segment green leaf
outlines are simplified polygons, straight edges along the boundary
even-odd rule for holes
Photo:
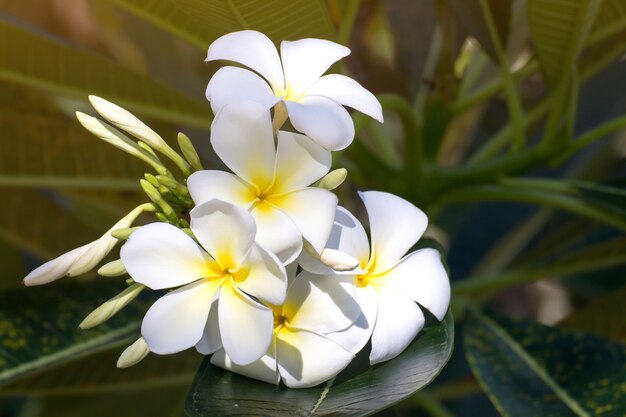
[[[491,58],[495,63],[499,62],[497,50],[490,35],[489,28],[480,4],[480,0],[446,0],[447,3],[455,15],[460,24],[468,31],[470,35],[477,39],[483,49]],[[507,45],[511,13],[511,0],[488,0],[488,5],[495,22],[497,34],[501,45],[505,50]]]
[[[626,346],[593,336],[548,327],[532,322],[515,322],[509,319],[492,319],[480,313],[470,313],[464,329],[464,344],[467,358],[473,372],[500,413],[506,417],[551,416],[595,416],[612,417],[623,416],[626,409],[626,400],[624,394],[624,382],[626,378]]]
[[[437,376],[451,355],[454,333],[452,317],[449,313],[443,322],[425,328],[407,350],[395,359],[373,367],[369,367],[367,355],[358,355],[356,360],[343,372],[334,379],[316,388],[300,389],[289,389],[257,381],[228,372],[212,365],[207,357],[203,362],[187,400],[186,410],[190,417],[255,415],[290,416],[364,416],[388,407],[427,385]]]
[[[109,392],[132,391],[162,388],[187,387],[191,384],[203,356],[193,349],[178,354],[164,356],[150,355],[133,367],[122,369],[116,367],[117,360],[123,349],[117,347],[103,352],[98,353],[40,372],[7,385],[2,386],[2,394],[7,395],[82,395]]]
[[[626,4],[621,0],[603,0],[598,12],[590,34],[588,38],[587,46],[581,56],[581,72],[591,74],[595,73],[623,55],[626,51]]]
[[[127,69],[112,61],[62,42],[9,21],[6,17],[0,16],[0,37],[3,41],[0,45],[0,79],[32,87],[39,88],[51,93],[84,99],[90,94],[101,96],[119,105],[139,114],[167,121],[205,128],[210,125],[211,119],[208,103],[188,96],[163,84]]]
[[[583,308],[575,311],[563,320],[560,325],[570,329],[583,331],[626,344],[626,307],[623,302],[626,298],[626,286],[602,296],[594,299],[590,304]]]
[[[331,22],[325,2],[317,0],[167,0],[109,0],[185,40],[202,50],[206,50],[211,42],[223,34],[244,29],[253,29],[264,33],[276,42],[283,40],[294,40],[307,37],[334,39],[336,34]]]
[[[5,384],[36,372],[44,370],[120,344],[125,344],[138,337],[140,321],[149,301],[152,301],[152,294],[143,295],[111,319],[96,328],[85,331],[79,329],[78,325],[91,310],[117,293],[123,290],[125,286],[123,282],[99,281],[90,281],[79,283],[66,278],[66,283],[59,282],[47,286],[30,288],[24,287],[0,293],[0,332],[3,336],[0,342],[0,384]]]
[[[626,239],[619,238],[576,251],[544,265],[528,266],[513,269],[500,273],[474,277],[464,280],[452,286],[456,294],[477,294],[496,291],[505,288],[544,279],[549,279],[567,276],[605,269],[626,264]]]
[[[41,96],[29,90],[0,82],[0,86],[5,93],[4,98],[11,98],[10,102],[0,101],[0,128],[6,140],[0,141],[0,186],[11,187],[74,187],[123,190],[138,189],[138,181],[148,167],[138,160],[99,140],[83,128],[77,121],[66,116],[44,100]]]
[[[535,52],[549,86],[555,86],[561,82],[565,73],[568,77],[579,54],[586,37],[592,25],[601,0],[528,0],[528,9],[529,29]]]

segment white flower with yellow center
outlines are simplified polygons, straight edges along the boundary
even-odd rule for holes
[[[164,223],[149,224],[134,232],[121,250],[121,259],[127,271],[134,280],[153,289],[180,288],[168,293],[153,304],[144,317],[141,332],[151,351],[160,354],[175,353],[196,345],[198,350],[207,355],[223,346],[234,362],[241,364],[251,363],[263,355],[271,343],[273,331],[273,311],[261,303],[281,304],[285,298],[287,282],[285,269],[277,258],[255,242],[256,226],[248,211],[219,200],[212,200],[195,207],[191,212],[191,228],[198,243],[178,228]]]
[[[327,40],[315,39],[304,39],[296,41],[281,41],[280,56],[269,38],[256,31],[246,30],[225,35],[212,42],[208,50],[207,61],[220,60],[232,61],[243,65],[254,71],[230,66],[224,67],[217,71],[208,84],[206,95],[215,114],[226,105],[246,100],[252,100],[262,104],[268,109],[278,104],[276,112],[287,111],[291,122],[295,129],[304,133],[326,149],[339,150],[348,146],[354,138],[354,126],[349,114],[343,106],[349,106],[383,122],[381,105],[372,94],[351,78],[337,74],[322,76],[332,64],[350,53],[348,48]]]
[[[211,131],[211,142],[216,153],[234,173],[210,170],[196,172],[190,176],[187,183],[191,196],[196,204],[216,198],[248,209],[257,222],[257,241],[265,248],[275,253],[285,263],[291,262],[302,250],[302,236],[317,250],[321,251],[330,234],[338,198],[331,191],[308,186],[327,174],[331,165],[331,154],[302,135],[278,131],[278,143],[275,147],[269,110],[255,102],[243,102],[224,107],[214,120]]]
[[[371,250],[365,230],[359,221],[345,209],[338,207],[334,226],[327,247],[344,253],[359,260],[359,267],[351,272],[335,272],[303,251],[299,261],[303,269],[326,277],[351,276],[357,288],[358,299],[364,315],[355,322],[360,325],[349,331],[338,332],[328,336],[346,346],[356,346],[357,350],[364,346],[371,334],[371,345],[370,362],[374,364],[394,358],[404,350],[423,327],[425,318],[417,303],[428,310],[439,320],[443,319],[447,311],[450,299],[450,286],[447,274],[437,250],[426,248],[404,255],[419,240],[427,226],[427,217],[422,211],[404,199],[385,192],[368,191],[360,194],[368,214],[371,236]]]
[[[303,271],[295,280],[291,280],[283,306],[274,306],[274,335],[272,343],[264,356],[257,361],[245,366],[235,364],[224,350],[217,351],[210,360],[213,364],[249,377],[276,384],[281,381],[290,388],[301,388],[314,386],[334,376],[347,366],[354,357],[351,346],[343,346],[329,338],[324,334],[351,328],[354,321],[362,312],[355,298],[355,290],[350,277],[318,277]]]

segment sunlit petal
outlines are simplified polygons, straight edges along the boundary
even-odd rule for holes
[[[379,278],[380,285],[388,287],[401,292],[427,309],[441,321],[447,312],[450,300],[450,285],[447,273],[441,261],[440,253],[436,249],[426,248],[412,253],[403,258],[398,264]]]
[[[219,60],[226,60],[236,62],[245,65],[260,74],[270,83],[273,88],[283,88],[284,84],[283,73],[279,56],[277,51],[271,40],[263,34],[256,31],[246,30],[227,34],[214,41],[209,47],[206,61]]]
[[[287,274],[285,269],[280,260],[273,254],[267,251],[255,243],[251,248],[244,265],[235,273],[236,284],[241,290],[250,295],[263,301],[275,305],[279,305],[284,302],[287,288]]]
[[[218,309],[219,309],[219,327],[224,349],[232,361],[240,365],[247,365],[261,358],[269,348],[273,333],[273,311],[252,299],[240,291],[229,282],[221,287]]]
[[[317,39],[302,39],[295,41],[282,41],[280,46],[281,56],[287,87],[293,94],[298,95],[305,92],[308,87],[316,80],[336,61],[350,54],[350,49],[343,46],[327,40]]]
[[[227,166],[236,174],[250,184],[256,185],[260,191],[264,191],[271,183],[273,179],[276,153],[270,113],[268,109],[260,104],[248,101],[225,106],[216,116],[213,122],[211,130],[211,143],[216,153]]]
[[[266,81],[251,71],[235,67],[226,66],[220,69],[214,74],[209,83],[206,90],[206,96],[210,103],[212,109],[215,115],[226,105],[233,103],[249,100],[259,103],[269,110],[273,106],[280,100],[273,93]]]
[[[315,333],[304,330],[293,330],[283,327],[278,334],[276,344],[276,350],[279,371],[283,382],[290,388],[301,388],[315,386],[329,379],[337,374],[349,364],[354,355],[343,348],[338,344],[325,337]]]
[[[300,231],[294,222],[290,217],[281,210],[264,203],[254,206],[251,212],[257,223],[257,232],[256,241],[265,249],[276,254],[281,261],[285,264],[290,263],[297,258],[302,250],[302,236]]]
[[[178,228],[165,223],[153,223],[143,226],[132,233],[129,239],[122,247],[120,251],[120,257],[129,275],[137,282],[145,285],[153,289],[171,288],[186,284],[198,279],[212,274],[208,267],[208,262],[212,261],[208,254],[191,238]]]
[[[378,311],[371,339],[372,349],[370,355],[370,363],[374,364],[389,360],[397,356],[407,347],[424,325],[425,320],[422,312],[415,302],[400,292],[384,288],[378,288]]]
[[[275,183],[272,191],[278,193],[291,191],[308,186],[323,177],[330,169],[332,162],[331,153],[315,143],[308,137],[299,134],[288,132],[278,131],[278,141],[275,178]]]
[[[370,273],[381,273],[393,267],[421,237],[427,227],[428,219],[422,211],[407,201],[390,193],[375,191],[359,192],[359,194],[365,205],[369,218],[372,247],[372,257],[375,261],[374,268]]]
[[[196,206],[191,212],[191,228],[197,240],[205,249],[219,264],[223,270],[239,267],[244,261],[255,239],[256,233],[256,224],[249,212],[245,209],[220,200],[210,200]]]
[[[330,99],[320,96],[306,96],[298,102],[292,101],[285,101],[288,111],[291,123],[298,131],[302,132],[324,148],[329,150],[336,151],[346,148],[352,141],[355,135],[353,122],[348,112],[344,107]]]
[[[227,172],[215,170],[204,170],[193,173],[187,180],[187,186],[193,200],[197,205],[213,199],[217,199],[246,208],[250,206],[256,197],[256,189],[235,175]]]
[[[318,276],[302,271],[289,287],[287,298],[283,307],[283,314],[287,319],[291,328],[310,330],[319,333],[325,333],[342,330],[350,326],[362,312],[357,300],[356,290],[354,286],[354,278],[350,276]]]
[[[169,354],[179,352],[195,345],[202,337],[207,321],[213,298],[220,285],[220,280],[202,280],[185,286],[163,296],[153,304],[146,314],[143,321],[141,331],[143,337],[149,345],[151,351],[160,354]]]
[[[308,188],[293,192],[276,199],[272,199],[272,203],[278,207],[289,216],[292,221],[296,224],[302,235],[315,249],[319,253],[323,250],[324,246],[328,239],[333,225],[333,221],[337,205],[337,199],[336,195],[329,191],[318,188]]]
[[[382,108],[380,103],[373,94],[363,87],[357,81],[343,75],[336,74],[332,74],[322,77],[313,83],[306,92],[306,96],[315,95],[319,95],[327,97],[339,103],[353,108],[383,123],[383,118]]]

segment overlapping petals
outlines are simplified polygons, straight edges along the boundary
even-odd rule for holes
[[[234,363],[229,354],[222,350],[215,353],[211,360],[213,364],[253,378],[276,384],[281,380],[289,387],[308,387],[316,385],[334,376],[347,366],[354,356],[355,346],[351,345],[349,333],[340,344],[326,336],[325,332],[342,331],[350,332],[355,329],[352,325],[362,313],[356,299],[355,289],[349,279],[340,280],[335,277],[320,277],[304,272],[293,280],[288,290],[285,302],[282,306],[274,306],[274,336],[270,347],[260,359],[246,366]]]
[[[362,345],[371,334],[372,349],[369,357],[372,364],[388,360],[400,354],[423,327],[424,317],[416,302],[441,320],[447,311],[450,298],[450,287],[447,274],[436,249],[422,249],[405,256],[406,252],[419,240],[427,225],[427,218],[421,211],[407,201],[388,193],[371,191],[360,193],[368,214],[371,233],[371,250],[365,231],[356,218],[344,209],[338,208],[332,232],[326,247],[344,252],[358,259],[360,265],[355,271],[339,274],[321,263],[313,257],[303,252],[299,261],[304,269],[327,276],[351,276],[356,287],[359,301],[367,327],[359,325],[360,331],[351,332],[351,343],[358,345],[353,339],[358,336]],[[327,336],[341,343],[347,337],[341,331]]]
[[[250,68],[253,72],[230,66],[221,68],[209,82],[206,93],[214,112],[218,113],[226,105],[247,100],[256,101],[268,109],[281,100],[285,103],[292,125],[326,149],[339,150],[348,146],[354,138],[354,128],[351,118],[343,106],[348,106],[360,111],[382,122],[383,118],[381,105],[373,95],[354,80],[340,75],[322,76],[332,64],[351,53],[349,49],[330,41],[318,39],[304,39],[296,41],[283,41],[280,46],[280,57],[273,43],[264,35],[256,31],[247,30],[224,35],[212,43],[208,50],[207,61],[220,60],[232,61]]]
[[[209,353],[223,346],[235,363],[246,364],[256,360],[266,352],[272,337],[272,311],[261,302],[282,303],[285,297],[287,281],[285,269],[277,258],[254,241],[256,226],[254,220],[246,210],[220,200],[211,200],[195,207],[191,214],[191,228],[199,244],[181,230],[168,224],[156,223],[145,226],[133,233],[121,251],[121,259],[130,275],[137,282],[152,288],[173,288],[183,286],[167,294],[153,304],[146,314],[142,326],[142,335],[152,352],[162,354],[174,353],[196,345],[204,353]],[[217,302],[217,309],[211,307]],[[217,334],[221,340],[214,340]]]
[[[257,240],[263,247],[277,254],[283,262],[288,263],[295,259],[302,249],[302,238],[306,239],[312,246],[321,251],[330,234],[337,201],[336,196],[329,191],[308,186],[328,173],[331,165],[331,156],[329,152],[299,134],[279,131],[277,147],[274,142],[269,111],[257,103],[245,102],[223,108],[214,121],[211,134],[211,142],[217,154],[235,174],[230,174],[219,171],[199,171],[189,177],[188,185],[192,198],[197,204],[215,198],[219,198],[249,210],[257,225]]]

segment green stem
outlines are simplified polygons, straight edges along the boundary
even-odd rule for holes
[[[573,142],[559,160],[562,161],[567,159],[584,148],[598,140],[620,129],[626,128],[626,116],[621,116],[586,132],[581,135],[575,140]]]
[[[490,36],[493,45],[498,59],[506,96],[508,108],[513,130],[513,148],[518,150],[525,147],[525,137],[523,119],[523,110],[520,98],[513,78],[511,74],[505,54],[497,32],[496,26],[487,0],[480,0],[481,8],[486,21]]]

